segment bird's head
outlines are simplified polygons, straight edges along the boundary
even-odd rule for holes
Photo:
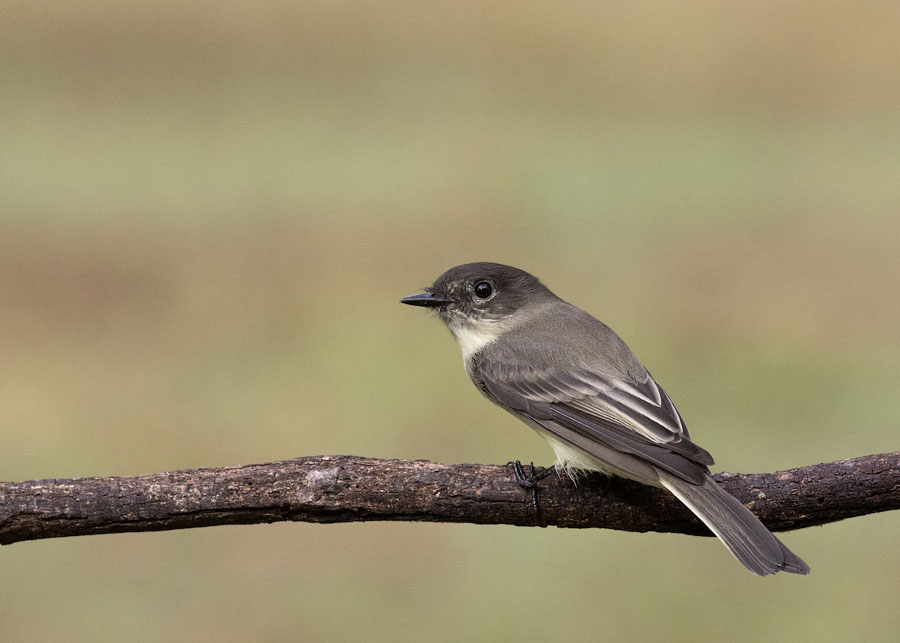
[[[494,339],[501,332],[517,324],[532,309],[557,298],[536,277],[522,270],[510,266],[487,262],[477,262],[456,266],[446,271],[421,293],[403,298],[400,303],[432,308],[459,341],[465,355],[467,346],[477,348]]]

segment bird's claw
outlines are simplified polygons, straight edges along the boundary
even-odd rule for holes
[[[533,462],[529,465],[530,472],[526,475],[522,463],[518,460],[514,461],[510,461],[506,466],[512,466],[517,483],[525,489],[531,491],[531,505],[534,510],[539,523],[542,523],[537,500],[537,482],[551,473],[554,469],[550,468],[546,469],[536,474]]]

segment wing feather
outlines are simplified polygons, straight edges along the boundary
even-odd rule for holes
[[[491,350],[484,350],[479,356],[475,377],[482,381],[491,395],[513,410],[522,414],[558,437],[597,457],[597,453],[609,453],[609,449],[632,456],[695,484],[699,484],[713,460],[708,452],[691,442],[689,434],[679,413],[668,396],[646,371],[644,381],[628,381],[586,366],[565,370],[552,367],[536,368],[514,364],[491,355]],[[603,447],[595,450],[587,448],[593,443]]]

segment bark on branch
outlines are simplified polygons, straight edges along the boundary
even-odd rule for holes
[[[229,524],[268,523],[287,520],[325,523],[374,520],[420,521],[605,528],[632,531],[652,531],[710,535],[706,528],[668,492],[598,475],[580,479],[577,486],[552,474],[538,483],[538,512],[533,506],[531,492],[517,485],[509,467],[477,464],[448,465],[426,461],[383,460],[349,456],[316,456],[269,463],[123,477],[42,480],[0,484],[0,544],[43,538],[109,533],[166,530]],[[790,530],[900,508],[900,451],[838,461],[767,474],[716,474],[717,481],[749,507],[774,531]]]

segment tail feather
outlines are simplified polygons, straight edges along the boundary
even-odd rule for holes
[[[739,561],[752,572],[759,575],[773,574],[780,571],[802,574],[809,574],[809,566],[781,543],[745,506],[719,486],[712,477],[707,477],[702,485],[696,485],[662,473],[660,482],[693,512],[723,543]]]

